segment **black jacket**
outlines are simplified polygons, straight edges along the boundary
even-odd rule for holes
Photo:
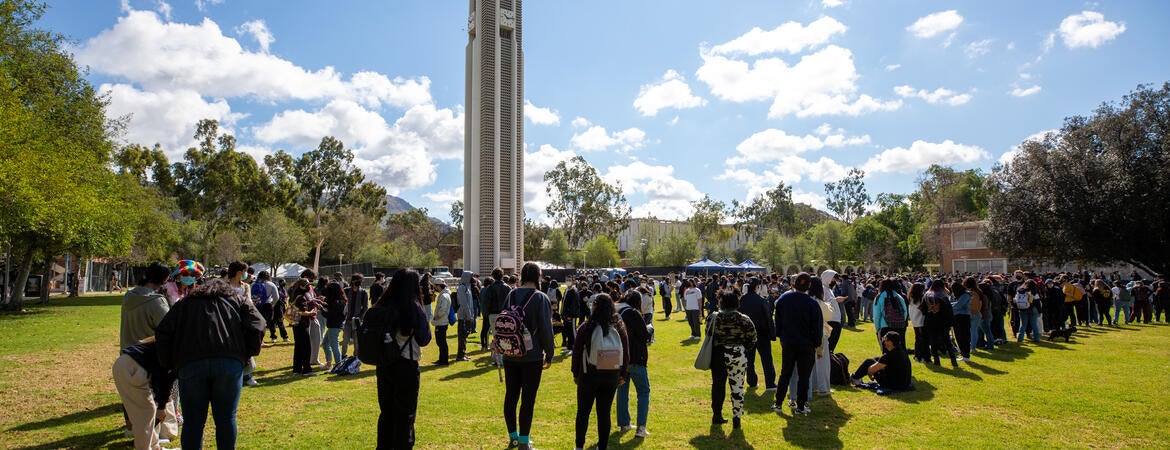
[[[796,345],[801,347],[814,348],[822,344],[824,322],[821,307],[816,300],[804,293],[792,291],[784,294],[776,301],[774,316],[777,337],[783,344]]]
[[[562,318],[574,318],[581,317],[581,297],[576,287],[569,287],[565,292],[560,311]]]
[[[487,287],[483,293],[484,297],[483,301],[485,313],[489,315],[499,314],[503,309],[505,300],[511,289],[503,282],[498,280]]]
[[[758,342],[772,341],[775,337],[773,314],[773,308],[769,302],[755,292],[749,292],[741,297],[740,302],[739,311],[749,317],[755,327]]]
[[[624,324],[627,334],[629,346],[629,355],[630,359],[629,363],[643,366],[647,366],[648,360],[648,344],[650,339],[650,335],[643,316],[641,312],[626,305],[624,308],[619,309],[618,313]]]
[[[177,302],[163,318],[156,330],[156,336],[159,360],[163,367],[170,369],[180,369],[188,362],[202,359],[223,357],[236,359],[245,362],[248,358],[259,354],[265,330],[265,321],[252,303],[236,296],[226,297],[202,297],[188,296]]]

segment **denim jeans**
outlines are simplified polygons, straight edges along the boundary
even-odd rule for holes
[[[1132,302],[1123,302],[1114,300],[1114,324],[1120,324],[1119,319],[1119,314],[1123,314],[1125,323],[1127,324],[1131,323]]]
[[[990,334],[989,327],[985,328],[982,313],[972,313],[970,316],[971,329],[970,336],[970,346],[969,348],[973,350],[978,348],[978,343],[981,333],[985,336],[985,340]]]
[[[1041,341],[1041,332],[1039,316],[1035,308],[1029,308],[1028,310],[1020,311],[1020,324],[1018,336],[1018,342],[1023,342],[1030,327],[1033,334],[1033,340],[1037,342]]]
[[[631,422],[629,411],[629,395],[630,383],[634,384],[637,397],[637,426],[642,427],[646,426],[648,417],[650,394],[651,389],[646,366],[631,364],[628,369],[629,376],[624,384],[617,387],[617,422],[619,426],[628,426]]]
[[[322,346],[325,352],[325,356],[326,362],[337,363],[341,362],[341,352],[339,342],[339,335],[341,331],[341,328],[328,328],[324,334]]]
[[[236,414],[242,388],[244,363],[234,358],[206,358],[189,362],[178,370],[179,391],[183,401],[183,409],[185,420],[181,436],[181,446],[186,449],[202,449],[203,432],[210,406],[216,432],[216,446],[220,449],[234,449],[236,438]]]
[[[863,320],[868,321],[872,321],[873,305],[874,301],[873,299],[865,298],[863,297],[861,304],[861,310]]]

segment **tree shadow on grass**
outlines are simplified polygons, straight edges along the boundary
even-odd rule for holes
[[[72,413],[62,416],[19,425],[8,430],[11,431],[32,431],[84,422],[111,415],[121,415],[121,403],[113,403],[96,408]]]
[[[482,364],[476,364],[474,368],[462,370],[457,372],[446,375],[440,378],[441,381],[446,381],[458,379],[463,379],[474,378],[495,370],[498,368],[487,363]]]
[[[48,312],[48,310],[44,308],[34,308],[30,309],[26,309],[19,311],[0,310],[0,322],[4,322],[15,321],[39,317],[40,316]]]
[[[90,296],[70,298],[66,297],[52,297],[47,305],[43,305],[36,301],[35,303],[26,301],[26,306],[31,308],[40,309],[48,307],[70,307],[103,306],[116,306],[121,305],[124,299],[124,294],[116,294],[112,295]]]
[[[107,448],[117,441],[125,441],[129,444],[131,440],[125,437],[121,428],[96,432],[88,434],[67,437],[54,442],[32,446],[18,447],[19,450],[42,450],[69,448]],[[130,444],[125,447],[133,447]]]
[[[730,434],[725,433],[724,427],[731,429],[731,423],[723,425],[711,425],[707,435],[696,436],[690,440],[690,444],[696,448],[701,449],[753,449],[756,448],[747,442],[743,429],[732,429]],[[750,426],[749,416],[744,416],[744,426]]]

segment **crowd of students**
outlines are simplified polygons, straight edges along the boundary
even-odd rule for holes
[[[772,409],[783,414],[785,401],[794,416],[811,414],[809,400],[814,394],[831,395],[831,370],[842,329],[872,320],[877,356],[864,360],[846,381],[855,385],[894,392],[912,388],[911,354],[916,362],[939,365],[944,354],[953,366],[1009,342],[1071,335],[1075,327],[1170,319],[1170,288],[1164,280],[1121,280],[1119,274],[979,274],[959,276],[839,274],[829,269],[820,274],[647,277],[597,274],[552,281],[534,263],[524,264],[517,277],[497,268],[487,278],[465,271],[455,287],[405,268],[388,279],[378,272],[367,289],[364,275],[320,277],[308,269],[290,284],[235,261],[220,273],[210,274],[196,261],[183,261],[173,268],[153,263],[137,286],[126,293],[122,311],[121,352],[112,369],[136,448],[153,449],[181,434],[183,448],[200,448],[209,405],[214,420],[218,448],[235,448],[235,411],[242,387],[258,385],[251,375],[267,329],[269,342],[288,341],[285,321],[293,332],[292,372],[305,377],[342,369],[358,355],[359,335],[376,323],[387,337],[372,345],[390,350],[377,363],[378,448],[413,448],[423,348],[436,341],[438,366],[470,360],[467,340],[477,333],[480,351],[492,351],[491,364],[499,366],[504,388],[501,412],[510,448],[533,449],[532,422],[543,373],[552,365],[560,337],[561,354],[571,354],[569,370],[578,389],[574,447],[584,447],[591,414],[596,413],[598,449],[606,449],[616,402],[617,427],[646,439],[651,395],[648,368],[651,346],[655,341],[653,314],[685,313],[691,339],[704,339],[695,367],[711,370],[712,425],[724,425],[723,404],[730,391],[732,427],[741,428],[745,390],[762,383],[776,397]],[[447,334],[454,325],[457,343],[454,362],[448,350]],[[773,341],[779,341],[781,370],[774,368]],[[630,415],[630,384],[635,388],[637,414]],[[905,338],[912,327],[915,341],[908,346]]]

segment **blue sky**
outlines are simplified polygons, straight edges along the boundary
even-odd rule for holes
[[[851,167],[866,169],[869,192],[911,192],[919,172],[932,163],[988,170],[1027,137],[1059,127],[1066,116],[1089,113],[1104,100],[1116,100],[1140,83],[1163,83],[1170,77],[1169,5],[1161,1],[1093,3],[1058,1],[902,1],[814,0],[792,1],[527,1],[524,6],[526,125],[526,209],[540,217],[548,201],[540,176],[559,161],[581,154],[612,182],[622,184],[636,216],[686,217],[691,203],[706,194],[723,201],[746,200],[783,181],[794,187],[796,200],[823,207],[823,183],[840,178]],[[466,1],[385,1],[106,0],[52,2],[42,25],[74,38],[77,59],[91,68],[89,78],[111,97],[110,113],[133,116],[124,141],[151,145],[159,141],[174,159],[190,145],[196,120],[218,118],[248,153],[258,157],[282,148],[296,155],[314,147],[323,135],[334,135],[353,148],[366,175],[410,202],[445,218],[450,202],[461,197]]]

